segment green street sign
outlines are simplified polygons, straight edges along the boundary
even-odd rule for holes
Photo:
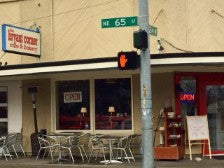
[[[157,28],[153,26],[149,25],[149,34],[155,36],[157,36]]]
[[[123,27],[134,26],[138,26],[138,16],[133,16],[131,17],[125,17],[113,18],[101,19],[101,24],[102,28],[110,28]],[[157,28],[153,26],[149,25],[149,34],[153,36],[157,36]]]
[[[113,18],[103,19],[101,20],[101,24],[102,28],[106,28],[121,27],[133,26],[137,26],[138,24],[138,17],[136,16],[132,16],[134,17],[127,17]]]

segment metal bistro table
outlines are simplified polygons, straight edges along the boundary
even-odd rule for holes
[[[108,160],[100,161],[100,163],[110,164],[111,163],[122,163],[122,161],[119,161],[112,158],[113,153],[112,155],[113,145],[113,141],[119,140],[121,138],[125,136],[108,135],[104,135],[102,136],[101,136],[98,138],[108,140],[109,144],[109,149],[110,159]]]

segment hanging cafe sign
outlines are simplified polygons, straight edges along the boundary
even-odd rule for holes
[[[2,50],[5,52],[19,53],[20,54],[29,55],[37,57],[40,57],[41,53],[40,46],[40,34],[39,30],[36,31],[22,28],[10,25],[4,24],[2,26]]]

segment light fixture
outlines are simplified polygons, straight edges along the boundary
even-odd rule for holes
[[[115,110],[114,106],[109,106],[108,111],[109,112],[111,113],[111,116],[113,112],[114,114]]]
[[[115,111],[115,110],[114,106],[109,106],[108,111],[111,115],[110,118],[111,130],[112,128],[112,115]]]
[[[158,53],[161,53],[164,49],[164,47],[162,45],[162,40],[157,40],[158,46],[157,45]]]
[[[87,108],[86,107],[82,107],[80,113],[82,113],[83,114],[83,118],[85,113],[87,113]]]
[[[29,87],[28,89],[28,93],[31,95],[32,101],[33,114],[34,120],[35,133],[38,133],[37,117],[36,108],[36,99],[37,87],[35,86],[33,87]]]

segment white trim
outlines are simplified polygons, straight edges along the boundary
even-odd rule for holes
[[[0,72],[0,76],[4,76],[19,75],[31,74],[42,73],[60,72],[72,71],[83,70],[101,69],[108,68],[112,68],[117,67],[117,62],[105,62],[103,63],[97,63],[83,64],[71,65],[55,66],[41,67],[31,68],[17,69],[1,70]]]
[[[7,107],[8,105],[8,103],[0,103],[0,107]]]
[[[92,78],[91,80],[90,78],[90,129],[93,134],[95,130],[95,120],[94,122],[95,118],[95,84],[94,80],[96,80]]]
[[[131,118],[132,122],[131,120],[132,124],[132,129],[129,131],[133,131],[130,133],[134,134],[134,125],[135,127],[134,122],[134,100],[133,95],[134,97],[133,88],[133,80],[132,76],[130,77],[131,83],[131,116],[132,120]]]
[[[224,63],[224,58],[222,57],[187,57],[189,58],[183,57],[185,58],[167,58],[155,59],[151,59],[151,65],[158,65],[175,64],[186,64],[203,63]]]
[[[8,122],[8,118],[0,118],[0,122]]]
[[[0,76],[4,76],[21,75],[35,74],[42,73],[63,72],[73,71],[84,70],[103,69],[113,68],[117,68],[117,62],[115,61],[113,62],[108,62],[94,63],[78,64],[70,65],[52,66],[42,67],[15,69],[1,70],[0,72]],[[187,57],[189,58],[183,57],[185,58],[167,58],[151,59],[151,65],[166,65],[166,64],[170,65],[183,64],[187,64],[208,63],[224,63],[224,58],[222,57]]]

